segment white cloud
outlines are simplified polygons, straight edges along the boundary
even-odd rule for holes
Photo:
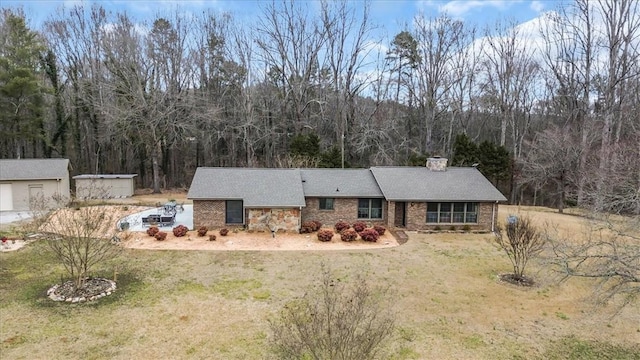
[[[514,3],[520,1],[496,0],[453,0],[439,7],[439,12],[444,12],[451,16],[455,17],[459,17],[474,9],[488,7],[492,7],[498,9],[505,9]]]
[[[538,13],[542,12],[544,10],[545,6],[541,1],[535,0],[531,2],[530,7],[532,10]]]

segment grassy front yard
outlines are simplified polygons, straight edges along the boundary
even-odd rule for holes
[[[497,282],[497,274],[510,271],[508,259],[489,242],[490,235],[460,234],[411,234],[407,244],[389,249],[353,251],[291,252],[196,252],[127,250],[118,273],[118,292],[97,302],[77,305],[55,303],[44,297],[49,285],[59,282],[63,271],[44,250],[43,244],[34,243],[19,251],[0,254],[0,359],[85,358],[89,359],[174,358],[258,359],[269,358],[267,319],[277,313],[288,300],[303,293],[307,285],[319,276],[320,263],[327,263],[345,282],[360,270],[376,284],[391,284],[395,294],[394,306],[398,314],[397,329],[389,349],[393,359],[601,359],[640,359],[640,312],[632,306],[613,318],[611,309],[594,308],[586,299],[589,295],[588,281],[571,281],[560,285],[545,280],[546,272],[533,263],[529,273],[541,283],[535,288],[523,289]],[[96,275],[113,277],[113,266]]]

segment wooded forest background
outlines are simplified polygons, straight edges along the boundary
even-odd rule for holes
[[[249,25],[236,22],[231,14],[210,11],[191,16],[177,11],[157,17],[152,21],[136,19],[124,12],[112,13],[99,6],[62,8],[36,29],[21,9],[3,8],[0,18],[0,158],[68,157],[74,174],[138,173],[138,187],[188,187],[197,166],[296,167],[364,167],[380,165],[424,165],[427,156],[447,156],[454,167],[475,165],[515,203],[558,206],[575,205],[608,211],[640,213],[640,72],[639,53],[640,19],[637,0],[577,0],[547,14],[540,20],[519,25],[505,21],[482,30],[444,15],[433,18],[417,13],[412,26],[387,39],[377,37],[379,25],[371,22],[367,5],[355,7],[349,1],[322,1],[319,13],[310,11],[304,2],[265,3],[257,20]]]

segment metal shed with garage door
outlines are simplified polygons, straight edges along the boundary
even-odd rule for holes
[[[76,198],[82,199],[101,198],[122,198],[134,196],[135,186],[134,179],[138,174],[98,174],[96,175],[80,175],[74,176],[76,191]]]

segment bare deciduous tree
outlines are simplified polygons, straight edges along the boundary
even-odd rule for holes
[[[301,298],[288,303],[277,318],[269,322],[273,333],[273,345],[279,357],[285,359],[375,359],[381,357],[384,343],[392,335],[394,328],[394,319],[390,309],[386,290],[373,288],[362,276],[356,276],[352,283],[344,283],[339,279],[334,279],[329,269],[322,265],[320,285],[311,289]]]
[[[40,231],[46,234],[47,243],[49,248],[64,267],[74,283],[75,291],[82,289],[86,279],[94,268],[99,265],[116,259],[121,252],[122,248],[111,241],[117,220],[111,212],[107,211],[101,206],[82,206],[77,208],[65,208],[52,212],[40,227]]]
[[[547,259],[561,275],[563,280],[578,277],[595,279],[594,298],[598,303],[605,303],[619,297],[623,306],[636,301],[640,295],[640,216],[623,218],[609,217],[603,221],[599,220],[591,220],[585,228],[584,232],[576,236],[561,236],[554,230],[546,231],[544,235],[551,246],[553,256]]]
[[[513,274],[508,274],[502,277],[504,280],[527,286],[533,284],[532,280],[524,275],[525,270],[528,262],[540,253],[544,248],[546,238],[543,237],[528,217],[519,217],[514,219],[510,219],[504,228],[497,227],[495,242],[508,255],[513,267]]]

